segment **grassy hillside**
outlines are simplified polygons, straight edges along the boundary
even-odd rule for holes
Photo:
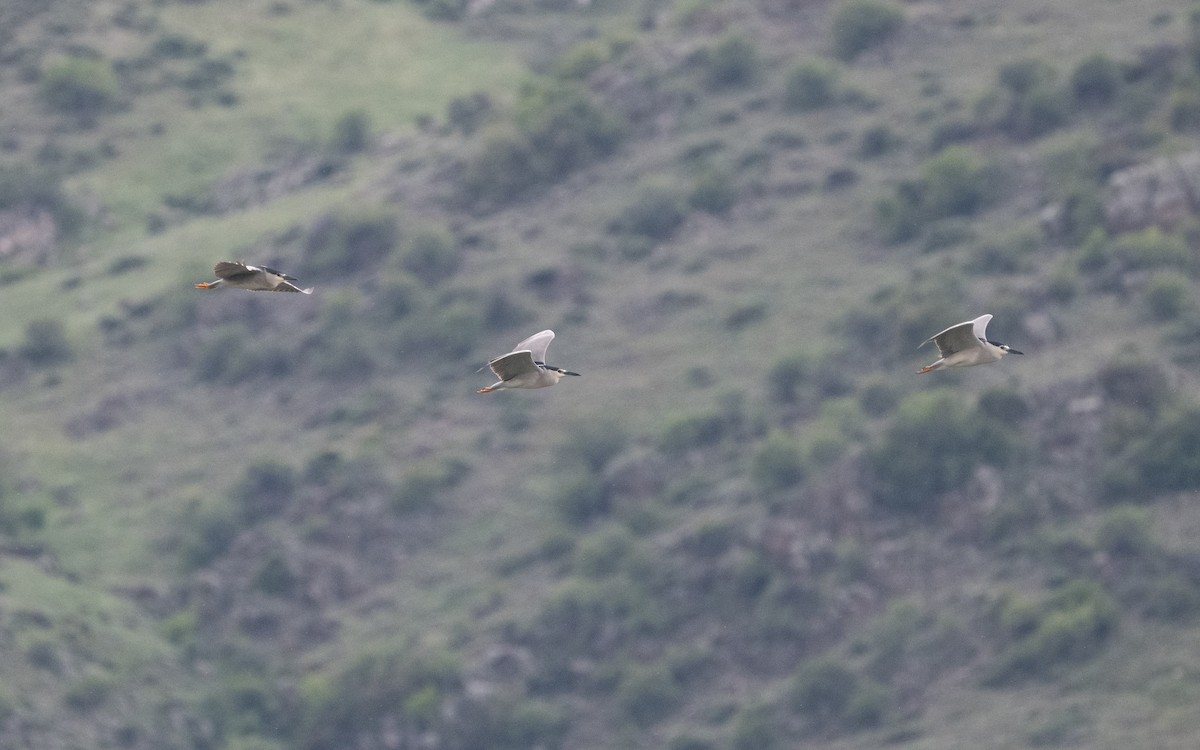
[[[270,2],[59,2],[0,9],[0,122],[0,656],[0,747],[243,748],[853,748],[1191,747],[1198,729],[1200,577],[1196,547],[1200,398],[1194,364],[1197,222],[1188,203],[1125,197],[1159,211],[1136,226],[1111,218],[1123,170],[1195,151],[1200,122],[1197,20],[1188,3],[780,2]],[[584,374],[549,390],[478,395],[481,362],[546,326],[558,331],[550,361]],[[991,311],[989,335],[1027,352],[988,367],[916,377],[931,332]],[[271,263],[317,288],[312,297],[192,289],[224,257]]]

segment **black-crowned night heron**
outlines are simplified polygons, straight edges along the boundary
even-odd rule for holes
[[[214,274],[219,278],[212,282],[202,282],[194,284],[197,289],[214,289],[222,285],[255,291],[271,291],[298,292],[311,295],[313,288],[302,289],[292,283],[296,278],[265,266],[255,266],[240,262],[221,261],[214,266]]]
[[[928,339],[919,346],[923,346],[931,341],[935,342],[939,351],[940,359],[920,369],[917,374],[924,374],[943,367],[965,367],[991,363],[999,360],[1006,354],[1024,354],[1006,345],[988,340],[985,334],[987,325],[993,316],[988,313],[973,320],[964,322],[948,328]]]
[[[552,330],[544,330],[518,343],[510,353],[489,361],[487,365],[500,380],[490,386],[480,389],[478,393],[486,393],[503,389],[530,389],[546,387],[554,385],[564,376],[576,376],[580,374],[546,364],[545,357],[549,345],[556,335]]]

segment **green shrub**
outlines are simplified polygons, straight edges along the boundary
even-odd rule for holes
[[[722,521],[709,521],[700,526],[689,539],[687,545],[689,549],[699,556],[708,559],[715,559],[725,554],[733,544],[736,534],[736,529],[731,523]]]
[[[314,222],[305,240],[304,252],[306,265],[313,274],[331,277],[342,277],[374,267],[394,249],[400,237],[393,214],[384,210],[362,210],[326,215]]]
[[[785,745],[787,739],[787,732],[771,707],[767,705],[757,705],[744,708],[737,713],[732,730],[732,750],[774,750]]]
[[[795,112],[804,112],[826,107],[835,102],[837,89],[838,69],[826,61],[814,60],[796,64],[788,73],[785,84],[784,101],[785,109]]]
[[[278,555],[272,555],[264,562],[255,576],[252,584],[254,588],[268,595],[284,597],[290,596],[294,591],[298,582],[296,575],[291,571],[285,559]]]
[[[215,503],[190,510],[185,516],[182,528],[186,529],[180,546],[182,561],[187,569],[192,570],[204,567],[225,553],[229,548],[238,533],[239,523],[236,513],[229,504]]]
[[[370,124],[369,117],[365,111],[355,110],[344,114],[335,122],[331,145],[335,151],[346,154],[358,153],[366,149],[370,142]]]
[[[686,217],[686,208],[680,192],[673,186],[660,183],[651,183],[641,187],[613,225],[619,230],[644,237],[650,240],[660,242],[668,240],[682,224]]]
[[[844,61],[851,61],[866,50],[884,43],[896,35],[904,23],[904,10],[898,4],[884,0],[842,0],[834,10],[832,28],[835,56]]]
[[[587,536],[576,547],[574,556],[576,569],[583,575],[595,578],[600,578],[616,574],[628,560],[635,547],[635,540],[631,533],[622,526],[610,525]]]
[[[1162,367],[1152,362],[1131,358],[1112,360],[1101,365],[1097,372],[1097,379],[1104,397],[1116,403],[1131,408],[1150,416],[1157,415],[1173,396],[1167,374]]]
[[[1134,442],[1132,446],[1117,459],[1128,464],[1138,478],[1138,487],[1143,493],[1185,491],[1200,488],[1200,409],[1192,407],[1170,416]]]
[[[76,116],[82,119],[90,119],[113,107],[119,92],[119,83],[110,63],[105,60],[73,56],[55,60],[48,64],[42,72],[39,87],[39,93],[43,101],[51,108],[60,113]]]
[[[1148,313],[1152,319],[1159,322],[1177,320],[1191,307],[1191,299],[1192,283],[1186,274],[1176,271],[1160,271],[1151,276],[1144,289],[1144,303]]]
[[[1157,576],[1150,582],[1145,591],[1141,609],[1143,616],[1152,619],[1170,622],[1183,623],[1192,621],[1200,610],[1200,590],[1188,579],[1178,575]]]
[[[1000,88],[982,99],[977,108],[980,118],[1015,138],[1028,139],[1043,135],[1063,125],[1070,115],[1070,97],[1057,82],[1057,72],[1043,60],[1026,58],[1002,66],[998,75]]]
[[[558,447],[558,453],[563,459],[580,463],[593,473],[600,473],[609,462],[625,448],[629,442],[630,438],[628,433],[618,420],[612,417],[600,416],[587,419],[574,424]]]
[[[1188,271],[1196,265],[1185,238],[1179,234],[1167,234],[1155,226],[1140,231],[1121,235],[1112,240],[1108,249],[1109,258],[1120,266],[1122,270],[1138,270],[1160,268],[1170,268]]]
[[[1130,505],[1120,505],[1106,511],[1097,532],[1097,547],[1111,554],[1138,557],[1145,557],[1153,553],[1156,547],[1151,526],[1151,518],[1148,509]]]
[[[31,321],[25,326],[24,338],[17,351],[20,356],[32,365],[39,367],[47,367],[63,364],[73,359],[74,353],[62,323],[58,319],[43,318]]]
[[[380,745],[378,738],[385,733],[398,731],[416,734],[445,728],[440,713],[430,714],[427,708],[439,696],[458,691],[461,687],[458,661],[446,653],[424,653],[416,649],[364,653],[338,673],[328,685],[310,679],[305,681],[303,721],[294,731],[300,740],[298,747],[308,750],[332,750],[336,748]]]
[[[900,138],[889,126],[880,124],[866,129],[862,134],[859,141],[858,154],[860,158],[868,159],[881,156],[894,150],[900,143]]]
[[[972,215],[985,205],[989,196],[987,187],[989,177],[987,171],[970,148],[961,146],[949,146],[928,159],[921,167],[921,205],[927,221],[952,216]]]
[[[718,413],[697,414],[680,417],[670,421],[660,436],[660,446],[664,452],[673,455],[679,455],[693,449],[713,445],[721,441],[724,436],[726,426],[724,416]]]
[[[751,461],[750,476],[763,492],[773,492],[786,489],[798,483],[804,478],[805,472],[804,462],[799,442],[791,436],[781,432],[775,432],[762,441],[756,450]]]
[[[457,269],[460,262],[460,251],[457,243],[448,232],[428,229],[416,232],[409,241],[403,252],[402,265],[404,269],[429,285],[435,285],[452,276]]]
[[[570,712],[563,707],[540,701],[522,700],[502,714],[497,722],[499,726],[490,738],[505,750],[526,750],[530,748],[543,748],[547,750],[559,750],[571,725]]]
[[[1088,106],[1102,106],[1110,104],[1115,98],[1121,83],[1121,70],[1116,62],[1102,53],[1096,53],[1083,60],[1072,73],[1070,83],[1076,101]]]
[[[413,0],[428,18],[439,21],[456,21],[462,18],[467,9],[469,4],[468,0]]]
[[[794,405],[800,400],[801,388],[811,377],[812,366],[808,357],[799,353],[784,357],[772,364],[767,374],[767,385],[768,397],[771,402],[781,405]]]
[[[447,106],[447,120],[450,126],[468,136],[473,135],[493,113],[493,106],[490,97],[484,92],[478,91],[469,95],[453,98]]]
[[[729,173],[721,170],[711,169],[706,171],[696,179],[686,201],[690,207],[715,215],[722,215],[728,212],[737,201],[737,191]]]
[[[734,32],[727,35],[711,49],[707,53],[704,64],[706,85],[713,89],[727,89],[744,87],[752,83],[758,75],[761,64],[755,44],[751,39],[743,34]]]
[[[577,169],[612,153],[624,136],[625,126],[622,118],[595,101],[583,86],[563,82],[526,83],[519,93],[516,115],[518,127],[529,145],[532,163],[541,180],[547,184],[556,182]]]
[[[506,128],[500,127],[493,130],[485,136],[479,149],[468,160],[465,166],[461,189],[467,202],[491,206],[503,205],[524,194],[543,179],[535,166],[531,146],[523,136]]]
[[[611,655],[611,649],[632,637],[660,632],[666,615],[657,599],[649,596],[635,584],[621,577],[613,577],[599,581],[580,582],[576,579],[569,580],[557,591],[544,599],[531,627],[530,637],[549,660],[579,656]]]
[[[828,656],[804,663],[789,687],[789,699],[793,710],[804,715],[819,726],[837,723],[842,719],[858,688],[858,676],[838,659]]]
[[[1193,133],[1200,130],[1200,91],[1188,88],[1179,90],[1173,93],[1168,104],[1168,120],[1173,131],[1185,133]]]
[[[392,506],[394,511],[400,514],[410,514],[420,512],[426,512],[438,509],[438,496],[447,489],[451,488],[464,478],[470,468],[465,462],[455,459],[431,459],[411,466],[403,475],[395,488],[392,498]]]
[[[668,670],[659,666],[636,669],[623,678],[617,690],[617,700],[623,709],[637,725],[644,728],[660,722],[676,710],[682,701],[683,692]]]
[[[64,694],[64,701],[69,708],[81,713],[88,713],[98,708],[105,703],[115,686],[114,678],[95,674],[80,678],[69,687]]]
[[[553,184],[574,171],[612,153],[624,137],[626,124],[621,116],[597,103],[583,86],[569,80],[530,82],[520,89],[515,115],[515,129],[498,128],[487,137],[479,151],[467,159],[460,186],[463,197],[470,203],[489,208],[509,204],[537,186]]]
[[[867,460],[874,484],[872,495],[877,504],[888,509],[925,516],[935,513],[939,495],[966,482],[977,465],[985,463],[1001,467],[1006,466],[1018,456],[1020,441],[1009,426],[965,405],[955,395],[934,392],[915,394],[904,399],[882,436],[868,449]]]
[[[589,473],[578,473],[559,482],[554,501],[555,507],[563,519],[572,525],[582,525],[596,518],[607,515],[611,509],[611,497],[602,480]]]
[[[993,387],[980,394],[978,406],[980,413],[988,418],[1010,424],[1020,422],[1030,415],[1031,409],[1026,399],[1021,392],[1015,389],[1004,387]]]
[[[565,53],[556,66],[556,72],[558,76],[570,79],[586,79],[602,67],[609,59],[611,55],[611,48],[603,42],[598,40],[586,40],[577,44]]]
[[[868,679],[860,682],[845,709],[842,719],[843,725],[855,730],[874,728],[880,726],[883,722],[891,697],[890,691],[884,686]]]
[[[245,523],[254,523],[278,515],[290,505],[299,486],[298,478],[295,469],[289,465],[270,459],[253,462],[245,470],[242,477],[230,492],[230,498],[239,510],[239,515]]]
[[[1117,625],[1118,611],[1115,601],[1097,584],[1089,580],[1075,579],[1061,586],[1039,605],[1026,605],[1019,627],[1009,626],[1010,643],[999,655],[987,680],[990,684],[999,685],[1030,677],[1045,676],[1061,663],[1084,661],[1096,655],[1104,646]]]

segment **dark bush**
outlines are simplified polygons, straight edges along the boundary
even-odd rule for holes
[[[1159,271],[1147,280],[1144,292],[1144,304],[1151,319],[1157,322],[1177,320],[1192,306],[1191,295],[1192,283],[1186,274],[1178,271]]]
[[[641,668],[633,671],[622,680],[617,690],[617,701],[638,726],[645,728],[659,722],[668,716],[681,704],[683,696],[681,689],[668,670],[660,666]]]
[[[612,153],[624,137],[625,123],[620,115],[605,108],[591,97],[585,87],[569,81],[530,82],[521,88],[516,108],[515,130],[499,128],[486,138],[480,150],[467,160],[460,185],[463,196],[468,202],[484,207],[492,208],[513,202],[536,186],[553,184],[576,170]]]
[[[778,748],[788,746],[788,742],[792,739],[773,709],[767,705],[755,705],[738,711],[733,726],[731,743],[733,750],[774,750]]]
[[[784,99],[784,106],[789,112],[805,112],[829,106],[835,102],[837,90],[838,69],[831,64],[823,61],[810,61],[797,64],[788,73],[785,84]]]
[[[464,196],[469,202],[491,206],[503,205],[514,200],[539,183],[544,178],[537,172],[530,144],[522,135],[504,128],[497,128],[485,137],[481,146],[466,164],[462,181],[462,189]]]
[[[115,680],[111,677],[99,675],[89,675],[79,679],[65,691],[63,699],[67,706],[76,711],[82,713],[92,712],[106,702],[115,685]]]
[[[1192,89],[1180,89],[1172,95],[1169,104],[1168,120],[1173,131],[1184,133],[1193,133],[1200,130],[1200,92]]]
[[[289,506],[299,486],[298,478],[295,469],[288,465],[269,459],[256,462],[247,467],[238,483],[231,489],[230,498],[239,510],[241,519],[247,523],[254,523],[278,515]]]
[[[873,498],[880,507],[926,517],[936,512],[940,495],[967,482],[976,466],[984,463],[1002,467],[1013,461],[1019,453],[1020,440],[1008,425],[966,405],[956,396],[944,393],[917,393],[904,399],[882,436],[868,449],[867,460],[873,479]]]
[[[397,731],[415,734],[439,729],[454,738],[453,725],[438,712],[443,697],[461,689],[458,662],[450,655],[422,653],[414,650],[364,654],[340,672],[326,689],[306,691],[302,725],[295,730],[299,748],[306,750],[333,750],[351,747],[383,747],[391,742],[387,738]],[[459,741],[445,746],[456,749],[473,745]],[[456,721],[465,722],[465,717],[459,716]]]
[[[662,432],[660,439],[660,446],[664,452],[674,455],[682,454],[692,449],[708,446],[720,442],[725,433],[726,421],[723,415],[718,413],[696,414],[677,418],[671,421]]]
[[[695,209],[716,215],[726,214],[737,201],[737,191],[729,174],[725,171],[709,169],[697,178],[687,199],[688,205]]]
[[[1138,359],[1117,359],[1101,365],[1097,373],[1097,379],[1104,396],[1115,403],[1131,407],[1152,416],[1157,415],[1173,395],[1167,374],[1161,366]]]
[[[490,97],[484,92],[476,92],[469,95],[453,98],[447,107],[447,119],[451,127],[456,129],[468,136],[474,134],[479,128],[493,113],[493,107]]]
[[[630,439],[628,432],[614,416],[598,416],[579,422],[567,431],[567,436],[558,448],[559,455],[568,461],[580,463],[592,473],[600,473],[613,457],[619,454],[628,444]]]
[[[864,51],[888,41],[900,30],[904,21],[904,10],[898,4],[884,0],[844,0],[835,8],[832,27],[835,56],[844,61],[851,61]]]
[[[782,432],[776,432],[766,438],[756,449],[751,462],[750,475],[758,487],[765,492],[774,492],[789,488],[800,482],[805,476],[805,466],[799,443],[796,439]]]
[[[438,496],[446,490],[451,488],[464,478],[470,468],[465,462],[455,459],[432,459],[412,466],[407,470],[395,488],[392,501],[393,508],[397,513],[404,514],[433,511],[439,508]]]
[[[608,514],[611,509],[611,497],[602,480],[589,473],[580,473],[560,481],[555,498],[555,505],[561,516],[569,523],[576,525],[582,525],[594,519]]]
[[[365,150],[370,143],[370,125],[369,118],[366,112],[361,110],[354,110],[343,115],[335,122],[331,145],[335,151],[345,154],[357,153]]]
[[[859,677],[835,657],[823,657],[804,664],[792,682],[789,691],[789,699],[793,710],[804,715],[818,727],[839,722],[845,714],[858,688]]]
[[[18,349],[18,354],[29,363],[38,367],[47,367],[62,364],[71,360],[74,355],[72,347],[66,335],[64,327],[60,321],[55,319],[38,319],[30,322],[25,326],[24,338]]]
[[[1118,610],[1116,603],[1099,585],[1089,580],[1075,579],[1059,587],[1040,605],[1017,599],[1006,602],[1001,618],[1006,624],[1009,645],[999,654],[987,681],[991,685],[1007,684],[1025,678],[1051,675],[1057,666],[1065,662],[1078,662],[1090,659],[1102,650],[1117,624]]]
[[[1102,53],[1097,53],[1085,59],[1076,67],[1071,76],[1070,86],[1077,102],[1087,106],[1102,106],[1110,104],[1116,96],[1121,83],[1121,70],[1116,62]]]
[[[1156,548],[1151,527],[1151,518],[1148,509],[1130,505],[1120,505],[1106,511],[1097,532],[1096,543],[1099,548],[1113,555],[1136,557],[1145,557],[1155,552]]]
[[[119,83],[111,65],[106,60],[81,57],[67,57],[51,62],[42,72],[40,83],[40,96],[49,107],[63,114],[72,115],[88,121],[114,106],[119,92]]]
[[[1136,480],[1132,486],[1121,488],[1143,495],[1164,492],[1187,491],[1200,488],[1200,409],[1192,407],[1171,415],[1155,425],[1109,463],[1126,466]]]
[[[521,89],[517,105],[517,124],[529,145],[533,166],[540,179],[547,184],[556,182],[577,169],[612,153],[623,138],[625,128],[622,118],[595,101],[584,87],[563,82],[549,82],[542,84],[528,84]]]
[[[304,252],[307,268],[316,276],[341,277],[373,268],[395,248],[400,235],[394,217],[389,211],[358,211],[325,215],[314,222],[305,240]]]
[[[686,208],[680,192],[671,185],[653,183],[641,187],[614,223],[615,229],[640,236],[658,242],[667,241],[683,223],[686,217]]]
[[[704,63],[706,84],[713,89],[727,89],[744,87],[754,82],[758,74],[761,63],[756,47],[750,38],[740,33],[730,33],[707,52]]]
[[[858,155],[865,159],[874,158],[885,154],[895,149],[900,144],[900,138],[888,125],[877,125],[869,128],[863,132],[859,142]]]
[[[423,230],[415,233],[404,250],[402,260],[403,268],[430,286],[435,285],[452,276],[457,269],[460,262],[460,249],[457,242],[447,231]]]

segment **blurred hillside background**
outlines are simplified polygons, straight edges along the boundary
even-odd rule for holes
[[[1200,303],[1200,5],[1163,0],[6,0],[0,17],[0,748],[299,750],[954,748],[1193,748],[1200,733]],[[478,395],[481,364],[543,327],[558,331],[551,362],[584,374],[549,390]],[[990,311],[990,336],[1026,352],[993,366],[915,376],[936,354],[916,346],[933,332]],[[316,287],[314,296],[196,291],[219,259],[269,263]]]

